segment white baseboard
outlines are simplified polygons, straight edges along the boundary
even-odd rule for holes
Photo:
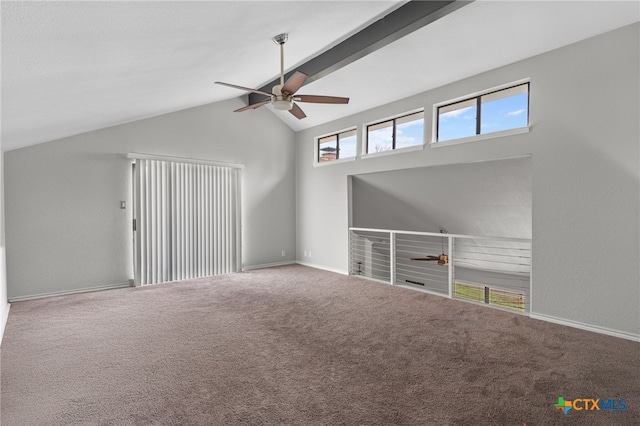
[[[78,289],[69,290],[65,290],[54,292],[31,295],[15,297],[10,297],[8,302],[17,302],[37,299],[49,297],[67,295],[90,292],[106,290],[129,287],[133,287],[133,279],[125,283],[118,283],[100,286],[90,287]]]
[[[344,275],[348,275],[348,271],[343,270],[335,268],[328,267],[298,260],[295,263],[305,266],[332,272],[338,273]]]
[[[255,265],[243,266],[242,270],[245,271],[274,267],[287,265],[296,264],[296,261],[284,261],[282,262],[278,262],[265,264]]]
[[[0,346],[1,346],[3,338],[5,328],[7,323],[9,312],[11,306],[10,303],[7,303],[6,310],[6,312],[0,320]]]
[[[597,333],[630,340],[640,342],[640,335],[615,330],[604,327],[601,327],[564,319],[542,314],[530,313],[530,318],[536,319],[549,322],[567,326],[584,330]]]

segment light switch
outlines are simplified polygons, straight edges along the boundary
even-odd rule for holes
[[[126,209],[126,201],[121,201],[120,208],[122,209]]]

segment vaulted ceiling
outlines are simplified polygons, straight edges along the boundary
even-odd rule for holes
[[[257,88],[277,77],[279,70],[279,51],[270,38],[282,32],[290,33],[285,49],[285,69],[290,70],[327,50],[404,5],[405,1],[322,1],[80,2],[1,2],[2,112],[2,149],[8,150],[244,95],[241,91],[213,84],[222,81]],[[351,97],[349,105],[303,105],[308,117],[299,121],[286,112],[272,110],[273,114],[298,131],[548,51],[640,20],[640,4],[636,1],[499,1],[477,0],[304,87],[305,93]]]

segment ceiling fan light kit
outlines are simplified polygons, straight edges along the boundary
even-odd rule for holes
[[[235,110],[234,112],[242,112],[252,109],[256,109],[264,105],[271,103],[274,109],[284,111],[288,111],[298,119],[302,119],[307,116],[295,102],[345,104],[349,103],[349,98],[331,96],[311,95],[296,95],[296,93],[304,83],[307,78],[307,75],[297,70],[285,83],[284,76],[284,45],[288,39],[288,34],[283,33],[276,35],[271,39],[280,46],[280,84],[273,86],[271,94],[258,89],[254,89],[222,82],[216,82],[214,83],[258,94],[268,97],[268,98]]]
[[[278,99],[272,101],[272,105],[275,109],[284,111],[288,111],[292,109],[293,107],[293,101],[290,97],[289,99],[282,99],[278,100]]]

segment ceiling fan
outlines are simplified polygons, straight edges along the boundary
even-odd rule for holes
[[[310,95],[302,95],[296,94],[308,76],[300,71],[296,71],[285,83],[284,78],[284,45],[288,38],[288,34],[284,33],[276,36],[272,39],[276,44],[280,45],[280,84],[273,86],[271,94],[264,91],[222,82],[214,82],[218,84],[263,95],[269,98],[235,110],[234,112],[240,112],[258,108],[264,105],[271,103],[276,110],[287,110],[298,119],[302,119],[307,116],[295,102],[321,103],[336,104],[347,104],[350,98],[332,96]]]
[[[428,255],[424,257],[420,258],[411,258],[411,260],[422,261],[438,261],[438,265],[444,265],[448,264],[448,256],[444,253],[437,256],[433,255]]]
[[[448,256],[444,252],[444,237],[441,238],[442,250],[442,254],[438,255],[427,255],[424,257],[409,258],[412,260],[417,261],[437,261],[440,266],[448,264]],[[445,234],[449,232],[441,229],[441,234]]]

